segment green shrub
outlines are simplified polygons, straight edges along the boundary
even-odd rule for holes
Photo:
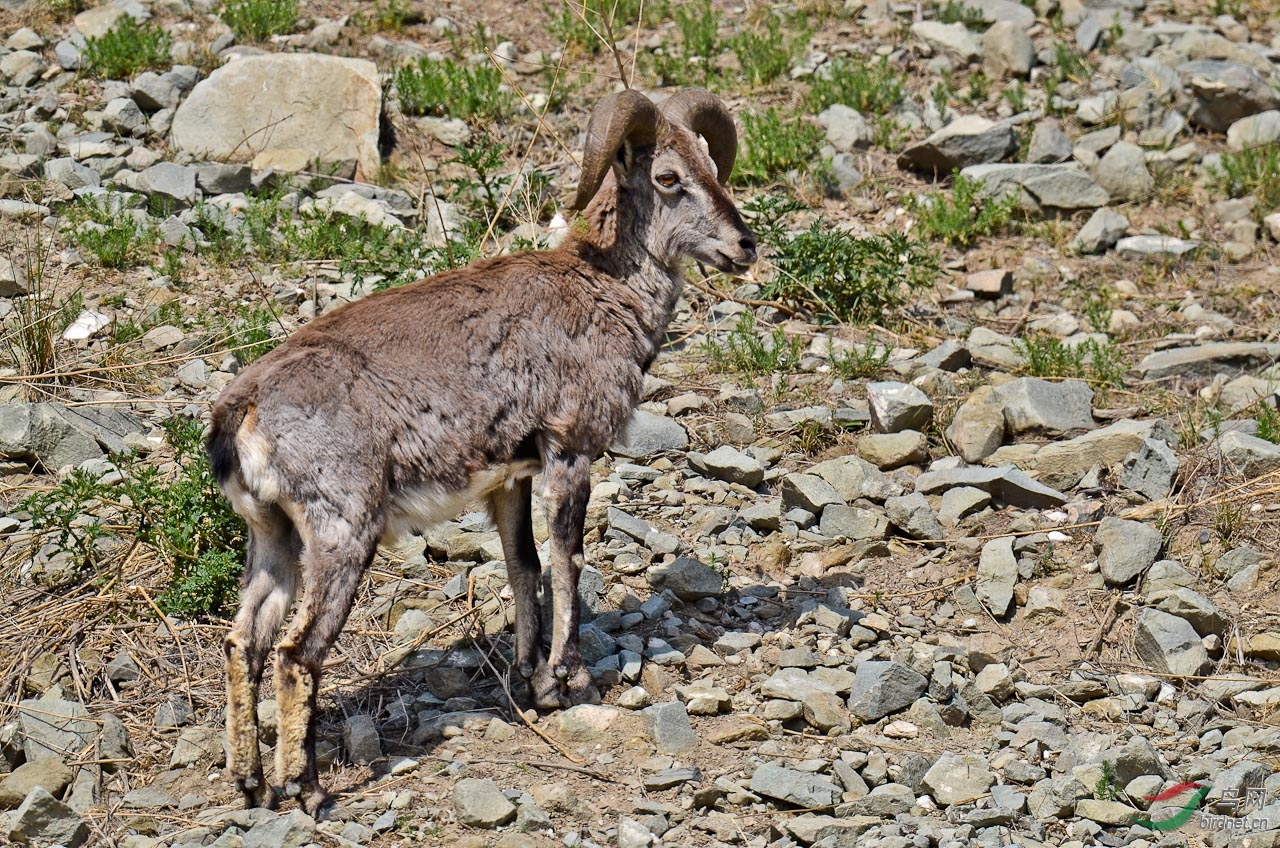
[[[137,265],[151,259],[159,240],[155,225],[143,216],[110,200],[86,194],[67,208],[66,216],[69,226],[66,232],[69,241],[83,252],[88,254],[102,267],[121,269]]]
[[[1219,165],[1210,171],[1217,188],[1232,197],[1239,197],[1252,194],[1258,200],[1255,212],[1260,216],[1280,208],[1280,142],[1227,153],[1222,155]]]
[[[732,179],[739,184],[762,184],[777,178],[794,168],[805,172],[814,162],[823,136],[822,129],[802,118],[784,118],[783,113],[772,106],[762,112],[742,112],[743,135],[740,154]]]
[[[738,60],[743,75],[748,85],[755,86],[767,84],[786,75],[795,60],[798,50],[803,49],[809,38],[808,30],[802,30],[784,39],[782,22],[776,15],[770,14],[767,19],[765,31],[761,33],[746,29],[730,41],[730,45]]]
[[[969,247],[980,237],[990,236],[1006,231],[1018,206],[1018,197],[1012,193],[996,198],[985,198],[980,197],[982,182],[971,180],[956,172],[953,176],[952,190],[933,193],[923,197],[913,196],[908,204],[916,218],[916,223],[920,236],[927,239],[939,239],[955,247]]]
[[[939,272],[937,257],[926,245],[898,231],[861,237],[830,228],[819,218],[807,230],[774,246],[775,276],[766,289],[768,296],[799,302],[828,318],[850,322],[881,321],[884,313],[905,303],[916,291],[934,284]]]
[[[275,35],[292,34],[298,23],[299,0],[228,0],[222,9],[221,16],[223,20],[241,40],[264,41]]]
[[[1090,338],[1079,344],[1069,345],[1052,335],[1038,334],[1024,339],[1015,340],[1014,348],[1023,358],[1021,372],[1030,376],[1048,378],[1077,378],[1104,387],[1123,387],[1127,366],[1119,349],[1110,344]]]
[[[894,69],[885,57],[872,61],[855,57],[835,59],[810,78],[810,87],[805,99],[806,105],[811,112],[819,112],[834,104],[844,104],[867,116],[883,115],[901,102],[906,93],[904,76]]]
[[[87,39],[84,54],[86,68],[92,75],[106,79],[127,79],[145,70],[167,68],[171,61],[169,36],[157,25],[150,22],[140,23],[126,13],[103,37]]]
[[[228,615],[235,606],[245,540],[244,526],[217,488],[203,445],[203,427],[196,419],[172,418],[162,424],[175,454],[172,472],[162,474],[159,468],[132,458],[117,458],[117,480],[77,469],[52,489],[31,494],[21,505],[31,514],[37,544],[54,543],[59,549],[77,554],[85,567],[97,569],[101,557],[112,549],[137,544],[147,547],[170,570],[171,580],[157,600],[165,613],[190,618]]]
[[[467,120],[479,118],[498,118],[507,114],[512,106],[512,95],[499,87],[504,83],[501,71],[492,65],[470,65],[449,59],[439,62],[424,57],[415,64],[403,67],[394,75],[394,83],[404,114],[450,116]]]
[[[781,328],[774,328],[764,337],[757,331],[753,314],[748,311],[741,314],[735,327],[726,334],[722,342],[709,336],[702,344],[702,351],[707,355],[713,369],[724,372],[735,372],[753,376],[780,373],[790,373],[797,370],[804,348],[800,339],[787,336]]]

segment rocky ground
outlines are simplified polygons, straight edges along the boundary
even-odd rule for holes
[[[689,8],[661,8],[615,33],[616,52],[570,38],[571,6],[518,10],[487,3],[312,2],[282,35],[238,38],[211,0],[120,0],[99,6],[0,1],[0,348],[3,630],[0,645],[0,834],[19,844],[154,846],[723,846],[1280,845],[1276,529],[1280,466],[1275,293],[1280,289],[1280,19],[1267,3],[1134,0],[708,6],[722,39],[761,31],[796,48],[779,79],[750,80],[743,53],[663,65],[690,48]],[[797,160],[737,188],[758,230],[773,224],[759,198],[798,198],[750,280],[694,277],[627,437],[595,465],[581,640],[606,702],[541,716],[514,708],[505,679],[511,605],[496,533],[474,512],[381,555],[327,670],[321,748],[336,806],[319,824],[296,810],[243,812],[223,768],[220,639],[237,532],[217,507],[183,418],[199,419],[242,363],[321,311],[476,254],[553,241],[588,108],[635,60],[637,86],[708,81],[741,117],[775,105],[815,133]],[[823,302],[778,287],[787,238],[816,226],[855,237],[917,232],[941,273],[904,299],[833,323]],[[504,111],[492,96],[412,110],[392,74],[422,59],[503,70]],[[836,63],[879,55],[905,87],[883,110],[864,94],[816,107],[807,94]],[[151,69],[111,78],[91,50],[122,21],[164,32],[168,51]],[[976,185],[960,232],[927,229],[928,210]],[[967,216],[1013,195],[1014,218],[982,233]],[[190,561],[213,564],[175,591],[170,579]],[[274,701],[261,705],[266,742],[273,741]]]

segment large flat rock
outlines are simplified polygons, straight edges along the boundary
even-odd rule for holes
[[[1272,363],[1280,356],[1280,344],[1256,342],[1215,342],[1191,347],[1174,348],[1151,353],[1138,363],[1137,369],[1146,379],[1158,379],[1171,376],[1204,376]]]
[[[372,61],[312,54],[281,54],[237,57],[198,83],[174,115],[171,137],[174,149],[217,161],[251,162],[262,153],[302,152],[328,173],[367,180],[376,176],[380,162],[378,146],[382,94],[376,65]]]

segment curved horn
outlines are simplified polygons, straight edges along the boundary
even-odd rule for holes
[[[726,106],[706,89],[692,88],[675,93],[660,106],[661,115],[671,122],[682,126],[701,136],[706,141],[709,153],[717,169],[717,178],[721,184],[727,184],[735,163],[737,150],[737,136],[733,119]]]
[[[606,97],[595,106],[588,123],[583,153],[582,170],[573,208],[577,210],[584,209],[599,189],[615,155],[626,140],[634,144],[653,144],[656,138],[657,109],[646,96],[635,90],[626,90]]]

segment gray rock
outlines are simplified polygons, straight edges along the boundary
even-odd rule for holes
[[[96,187],[100,185],[101,179],[97,172],[71,158],[67,157],[47,160],[44,164],[43,172],[46,179],[57,182],[73,190],[89,186]]]
[[[60,797],[72,781],[73,772],[60,758],[45,756],[28,761],[0,779],[0,810],[10,810],[20,806],[33,789],[39,787],[55,797]]]
[[[1226,466],[1234,472],[1251,477],[1269,473],[1280,468],[1280,446],[1252,435],[1233,431],[1229,431],[1218,438],[1215,443]]]
[[[103,713],[101,717],[102,728],[98,741],[98,752],[101,759],[116,762],[104,763],[104,770],[111,772],[127,766],[134,756],[133,747],[124,723],[119,717],[111,713]]]
[[[36,82],[49,66],[39,52],[28,50],[15,50],[0,58],[0,75],[8,79],[12,85],[21,88],[29,86]]]
[[[932,508],[923,494],[918,492],[903,496],[887,498],[885,504],[889,522],[910,538],[921,540],[935,540],[944,538],[945,532],[933,512]]]
[[[37,786],[31,790],[13,816],[7,835],[15,844],[60,845],[66,848],[75,848],[86,843],[90,835],[89,826],[75,811],[55,798],[46,790]]]
[[[312,842],[316,834],[316,822],[312,817],[298,809],[285,814],[281,814],[262,819],[252,826],[244,835],[243,848],[299,848]]]
[[[661,753],[670,755],[684,753],[696,747],[698,738],[691,725],[685,704],[679,701],[653,704],[641,712],[651,723],[651,730],[657,750]]]
[[[844,537],[856,541],[885,539],[888,533],[888,520],[886,516],[877,511],[838,504],[832,504],[824,509],[819,524],[819,528],[823,535],[832,538]]]
[[[1229,149],[1236,151],[1267,145],[1280,141],[1280,110],[1270,110],[1245,117],[1234,122],[1227,131],[1227,141]]]
[[[1094,254],[1101,253],[1114,246],[1129,228],[1129,222],[1123,215],[1108,208],[1100,208],[1093,213],[1071,242],[1072,249],[1083,254]]]
[[[1064,505],[1068,499],[1064,494],[1034,480],[1012,465],[1006,465],[993,468],[983,467],[958,468],[927,472],[916,478],[915,485],[918,493],[932,494],[958,487],[973,487],[987,492],[1009,505],[1024,508],[1045,508]]]
[[[967,348],[960,342],[948,338],[916,360],[923,366],[953,372],[966,367],[970,364],[971,358]]]
[[[1154,179],[1147,169],[1144,150],[1136,145],[1121,140],[1114,145],[1100,159],[1095,175],[1097,182],[1109,192],[1113,201],[1126,202],[1140,201],[1148,196],[1154,188]]]
[[[694,601],[704,598],[717,596],[723,592],[724,577],[721,573],[697,560],[687,557],[679,557],[670,563],[656,567],[649,572],[649,582],[656,591],[669,590],[683,601]]]
[[[905,430],[895,433],[867,434],[858,441],[857,447],[860,455],[881,470],[895,469],[905,465],[923,463],[929,460],[928,442],[926,437],[922,432],[911,430]]]
[[[754,488],[763,481],[765,468],[758,460],[745,454],[731,446],[724,445],[703,456],[700,463],[708,475],[721,480]]]
[[[846,455],[812,465],[807,472],[817,476],[829,484],[844,501],[852,501],[864,496],[873,500],[881,500],[886,496],[885,491],[896,487],[880,471],[860,457],[853,455]],[[898,486],[895,494],[900,494],[902,490]]]
[[[982,197],[996,197],[1021,190],[1024,204],[1030,211],[1046,214],[1068,213],[1080,209],[1091,209],[1106,205],[1110,195],[1086,173],[1075,165],[1021,164],[1009,164],[993,163],[970,166],[960,172],[968,179],[983,183]]]
[[[943,753],[926,772],[922,781],[922,788],[930,793],[939,804],[945,806],[972,801],[985,795],[996,781],[996,775],[989,767],[984,757],[976,753],[959,754],[953,753]]]
[[[961,117],[921,141],[910,145],[900,153],[897,162],[900,167],[942,174],[973,165],[1000,161],[1017,150],[1018,140],[1013,128],[1006,124],[998,124],[976,115]]]
[[[819,114],[816,118],[826,131],[826,140],[839,151],[849,151],[869,148],[873,141],[873,134],[864,117],[856,110],[844,104],[834,104]]]
[[[1047,119],[1038,122],[1033,130],[1028,149],[1027,162],[1033,164],[1055,164],[1071,159],[1073,146],[1070,137],[1064,132],[1057,120]]]
[[[160,729],[172,729],[188,726],[193,722],[194,712],[187,696],[176,694],[170,694],[164,698],[156,708],[153,719],[153,724]]]
[[[1027,798],[1027,806],[1032,817],[1038,822],[1047,822],[1073,815],[1078,801],[1091,796],[1091,792],[1076,777],[1068,776],[1044,779],[1036,784]]]
[[[1110,761],[1118,784],[1122,786],[1141,776],[1154,775],[1167,780],[1174,778],[1174,773],[1156,747],[1147,739],[1140,735],[1134,734],[1122,745],[1110,748],[1091,758],[1091,762],[1100,763]]]
[[[853,685],[848,704],[850,710],[865,722],[872,722],[907,708],[926,692],[929,680],[923,675],[900,662],[871,660],[862,662],[855,670]]]
[[[823,478],[813,474],[791,473],[783,478],[781,490],[782,502],[782,510],[787,511],[798,507],[820,516],[825,507],[832,504],[844,504],[845,500],[841,493]]]
[[[752,776],[749,787],[752,792],[809,809],[821,809],[835,806],[841,800],[842,790],[837,785],[816,775],[766,763],[759,767]]]
[[[80,49],[72,40],[65,39],[58,41],[54,48],[55,60],[59,66],[65,70],[73,71],[81,68],[83,60]]]
[[[157,196],[171,200],[181,207],[192,205],[197,198],[196,173],[195,169],[170,162],[160,162],[148,168],[138,175],[137,188],[149,196]]]
[[[1095,534],[1094,543],[1099,547],[1098,564],[1103,577],[1110,585],[1126,584],[1147,570],[1156,561],[1164,541],[1159,531],[1143,523],[1108,516],[1102,520]]]
[[[642,458],[665,452],[685,450],[688,446],[688,436],[685,428],[673,419],[636,409],[623,434],[610,448],[611,453],[630,458]]]
[[[88,711],[81,703],[47,695],[39,699],[22,700],[19,705],[19,723],[23,736],[23,750],[28,761],[48,756],[63,758],[75,757],[83,748],[92,745],[98,728],[88,717]]]
[[[142,110],[151,113],[164,109],[172,109],[177,107],[181,94],[179,88],[170,79],[148,70],[137,76],[132,83],[132,98]]]
[[[1139,613],[1134,635],[1134,650],[1139,659],[1158,672],[1166,674],[1194,676],[1201,674],[1209,661],[1207,652],[1193,626],[1186,620],[1157,609],[1147,608]]]
[[[932,401],[918,388],[908,383],[891,382],[870,382],[866,387],[872,426],[877,432],[892,433],[904,430],[924,430],[932,419],[933,409]]]
[[[1159,592],[1149,593],[1146,602],[1170,614],[1187,620],[1202,637],[1212,634],[1222,635],[1228,623],[1226,616],[1208,598],[1189,588],[1182,587]]]
[[[978,463],[990,456],[1002,444],[1005,433],[1005,420],[1003,403],[990,387],[980,387],[957,410],[945,433],[948,441],[965,462]]]
[[[103,126],[125,137],[144,134],[147,126],[147,119],[141,109],[132,99],[122,97],[111,100],[103,111]]]
[[[979,60],[982,55],[982,50],[978,42],[962,23],[945,24],[937,21],[925,20],[911,24],[911,33],[935,49],[966,63]]]
[[[1258,342],[1215,342],[1191,347],[1173,348],[1154,352],[1146,356],[1136,367],[1145,379],[1156,380],[1171,376],[1210,376],[1219,372],[1245,369],[1273,362],[1280,357],[1280,345]]]
[[[1192,123],[1214,132],[1225,132],[1234,123],[1242,118],[1266,111],[1280,109],[1280,92],[1255,68],[1245,63],[1225,60],[1202,60],[1179,64],[1177,71],[1196,101],[1189,116]]]
[[[1196,249],[1201,243],[1197,240],[1187,240],[1165,235],[1138,235],[1118,239],[1115,249],[1118,255],[1125,258],[1147,258],[1170,259],[1180,257]]]
[[[955,526],[962,519],[985,508],[990,504],[992,497],[988,492],[972,487],[962,486],[944,491],[938,513],[939,522],[944,526]]]
[[[252,188],[252,167],[242,164],[205,163],[194,167],[198,186],[204,193],[211,195],[247,192]]]
[[[1003,405],[1006,425],[1010,433],[1017,434],[1032,432],[1061,435],[1083,430],[1091,430],[1096,426],[1092,414],[1093,390],[1083,381],[1069,380],[1058,382],[1051,382],[1031,377],[1025,377],[1005,383],[994,390]]]
[[[501,826],[516,818],[517,808],[490,779],[464,778],[457,781],[454,790],[454,806],[459,822],[467,826],[483,829],[493,829]]]
[[[368,60],[302,53],[243,56],[214,70],[209,77],[199,82],[174,113],[171,134],[173,146],[200,159],[251,162],[262,154],[272,155],[284,151],[301,151],[327,173],[373,181],[381,163],[378,149],[382,92],[376,65]]]
[[[1007,536],[988,541],[982,548],[974,588],[977,599],[984,603],[994,616],[1001,617],[1007,614],[1012,603],[1014,590],[1018,577],[1018,563],[1013,551],[1014,536]]]
[[[1035,62],[1035,48],[1025,26],[1011,21],[998,21],[984,33],[981,41],[984,66],[987,74],[997,80],[1010,77],[1027,78]]]
[[[372,716],[363,714],[356,714],[347,718],[343,726],[343,745],[351,762],[359,764],[369,764],[383,757],[377,725]]]
[[[170,756],[169,765],[171,769],[185,768],[202,762],[212,764],[223,757],[223,729],[214,727],[196,726],[185,728],[181,731]]]
[[[1224,553],[1214,564],[1214,570],[1219,574],[1229,577],[1233,577],[1251,567],[1256,568],[1262,565],[1266,559],[1265,555],[1246,546],[1241,546]],[[1194,585],[1189,582],[1180,585]]]
[[[1140,493],[1152,501],[1167,497],[1170,493],[1179,465],[1179,460],[1165,441],[1157,439],[1145,439],[1142,448],[1127,457],[1124,462],[1124,470],[1120,478],[1121,485]]]

